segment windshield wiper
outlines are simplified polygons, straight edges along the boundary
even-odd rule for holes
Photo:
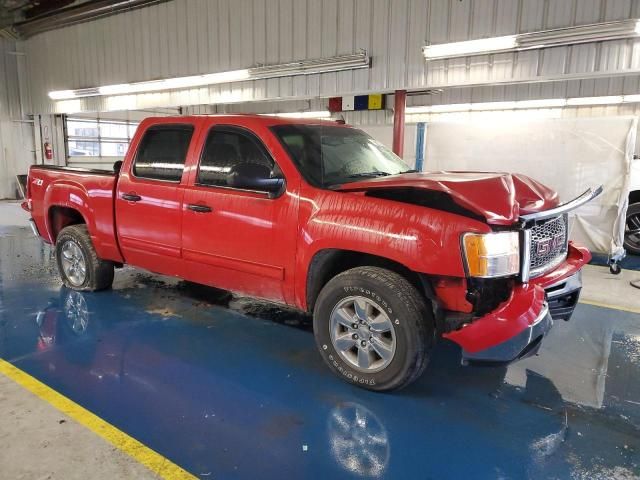
[[[365,172],[348,175],[347,178],[372,177],[385,176],[391,175],[390,174],[390,173],[379,171],[374,171],[372,172]]]

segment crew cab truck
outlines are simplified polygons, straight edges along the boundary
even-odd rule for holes
[[[394,153],[358,129],[325,121],[296,120],[254,115],[151,118],[141,122],[123,162],[110,172],[33,165],[29,172],[27,200],[22,207],[29,212],[35,233],[54,246],[63,283],[74,290],[99,290],[111,287],[115,268],[126,263],[155,272],[293,306],[313,314],[314,333],[322,359],[342,379],[371,390],[390,390],[406,386],[420,376],[427,364],[437,337],[444,337],[462,346],[463,362],[509,362],[535,353],[555,319],[568,320],[577,302],[581,284],[580,269],[591,257],[586,249],[567,240],[567,213],[599,193],[591,190],[563,205],[556,193],[526,176],[504,173],[412,172]]]

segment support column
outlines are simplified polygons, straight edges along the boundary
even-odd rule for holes
[[[393,152],[402,158],[403,156],[404,136],[405,118],[406,96],[406,90],[396,90],[394,96],[394,113],[393,136]]]

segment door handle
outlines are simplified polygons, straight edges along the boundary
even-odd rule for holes
[[[212,211],[211,207],[207,206],[208,205],[196,204],[188,204],[187,207],[190,210],[200,213],[208,213]]]
[[[143,198],[142,197],[134,193],[124,193],[126,194],[122,194],[121,198],[127,201],[133,202],[137,202],[141,200]]]

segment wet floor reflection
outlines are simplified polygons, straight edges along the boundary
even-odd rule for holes
[[[357,474],[370,477],[378,477],[382,476],[388,464],[390,456],[390,443],[386,429],[381,421],[370,410],[358,403],[349,402],[339,404],[331,410],[327,423],[327,435],[334,460],[348,471]]]
[[[395,394],[373,394],[345,384],[331,374],[316,353],[309,318],[286,309],[130,269],[118,272],[114,290],[95,294],[72,292],[60,287],[48,266],[49,250],[19,231],[9,239],[0,236],[0,355],[195,474],[221,478],[529,478],[637,478],[639,470],[640,426],[638,342],[640,317],[581,305],[570,323],[559,322],[539,356],[507,368],[461,367],[458,347],[441,342],[426,373],[415,385]]]

